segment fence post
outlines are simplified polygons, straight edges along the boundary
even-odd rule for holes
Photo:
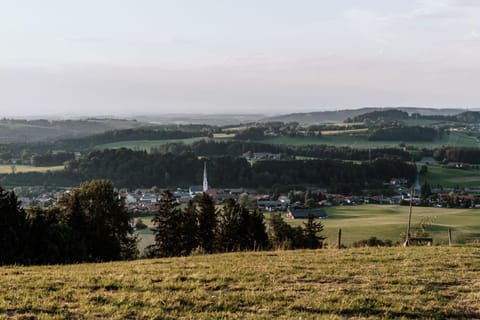
[[[342,231],[340,227],[338,230],[337,248],[340,249],[341,249],[341,245]]]
[[[452,236],[451,229],[449,226],[448,231],[448,236],[449,246],[453,245],[452,244]]]

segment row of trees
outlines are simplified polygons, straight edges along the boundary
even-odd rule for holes
[[[432,141],[438,138],[442,138],[444,133],[445,132],[441,129],[430,128],[428,127],[412,126],[408,127],[400,126],[399,127],[381,128],[376,130],[369,136],[368,140],[373,141]]]
[[[247,152],[258,152],[279,153],[291,157],[298,156],[325,159],[356,160],[374,160],[378,158],[398,158],[408,162],[411,158],[410,153],[398,148],[374,148],[366,149],[326,145],[300,145],[296,146],[290,145],[280,145],[254,142],[250,141],[246,142],[242,141],[219,141],[202,139],[191,144],[175,143],[169,143],[161,145],[153,149],[153,153],[162,154],[173,153],[175,154],[191,152],[198,156],[208,156],[208,157],[225,155],[238,157],[243,155]]]
[[[298,185],[313,185],[325,187],[334,192],[353,194],[360,191],[366,187],[381,186],[385,180],[389,180],[393,177],[405,177],[411,181],[415,180],[416,172],[415,166],[400,160],[392,159],[380,159],[360,163],[350,161],[328,160],[292,160],[280,161],[272,160],[255,162],[252,166],[245,158],[227,157],[211,157],[207,162],[210,184],[217,187],[232,187],[271,188],[275,183],[287,186]],[[178,155],[170,154],[161,155],[124,149],[114,150],[94,151],[82,159],[69,162],[65,171],[41,173],[19,173],[3,177],[1,182],[5,185],[44,184],[63,186],[74,185],[81,181],[106,178],[112,180],[117,187],[128,188],[150,187],[154,185],[165,187],[189,186],[199,184],[202,180],[204,159],[200,159],[193,154],[182,154]]]
[[[480,148],[462,147],[464,148],[442,147],[443,148],[438,148],[434,150],[433,155],[434,159],[438,161],[451,162],[462,162],[467,163],[476,164],[480,163]]]
[[[146,255],[152,257],[167,257],[188,255],[195,250],[206,253],[254,250],[263,250],[272,248],[320,248],[324,238],[318,234],[323,230],[323,225],[312,216],[308,220],[304,227],[292,227],[284,221],[280,215],[273,215],[268,222],[269,228],[265,225],[263,213],[258,210],[251,210],[232,199],[228,200],[221,210],[216,210],[214,198],[205,193],[200,196],[196,203],[190,202],[185,209],[181,209],[171,191],[165,190],[162,194],[162,199],[159,205],[159,209],[153,220],[154,225],[155,243],[146,249]]]
[[[33,207],[22,209],[14,192],[0,189],[0,264],[44,264],[90,262],[126,259],[134,259],[137,255],[137,242],[130,224],[130,215],[126,208],[123,200],[114,190],[112,183],[107,180],[95,180],[88,182],[82,183],[79,188],[74,188],[60,197],[58,205],[47,208]]]

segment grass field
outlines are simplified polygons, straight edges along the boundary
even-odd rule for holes
[[[14,169],[16,173],[27,172],[38,172],[55,171],[64,170],[64,165],[58,166],[43,167],[39,167],[24,165],[14,165]],[[12,165],[0,165],[0,174],[8,174],[12,173]]]
[[[399,144],[403,141],[368,141],[368,134],[336,134],[326,135],[319,137],[275,137],[262,140],[265,143],[277,144],[296,145],[321,144],[340,146],[346,146],[356,148],[362,148],[399,147]],[[470,136],[462,132],[452,132],[441,140],[436,140],[432,142],[405,142],[406,146],[411,146],[419,148],[426,148],[430,149],[442,146],[471,147],[478,147],[480,144],[476,137]]]
[[[473,247],[397,247],[391,248],[302,250],[190,256],[185,258],[157,259],[95,264],[84,264],[60,266],[0,267],[0,315],[7,319],[339,319],[416,318],[441,319],[480,318],[480,249]]]
[[[207,139],[204,137],[195,137],[197,138],[177,139],[155,140],[146,140],[126,141],[122,141],[113,143],[98,145],[94,149],[115,149],[124,148],[136,150],[143,150],[150,151],[151,148],[160,146],[161,145],[169,143],[180,143],[190,144],[196,141]]]
[[[354,242],[367,239],[373,236],[383,240],[389,239],[395,242],[400,242],[402,235],[406,234],[409,206],[389,205],[358,205],[356,206],[337,206],[326,208],[328,218],[321,220],[324,225],[323,235],[327,237],[326,243],[336,244],[338,229],[342,228],[342,243],[350,247]],[[480,240],[480,209],[458,209],[423,207],[413,207],[412,222],[412,232],[419,230],[421,220],[430,220],[431,224],[426,228],[433,236],[433,245],[448,244],[448,228],[452,228],[453,243],[462,244]],[[154,241],[150,228],[139,231],[142,240],[139,245],[141,250]],[[304,224],[305,220],[293,220],[287,219],[286,221],[295,226]],[[141,218],[147,225],[151,226],[151,217]],[[265,213],[267,218],[270,213]]]
[[[445,168],[437,166],[428,166],[428,172],[426,178],[431,187],[436,187],[438,184],[444,187],[451,187],[480,188],[480,169],[472,169],[468,170],[452,168]]]

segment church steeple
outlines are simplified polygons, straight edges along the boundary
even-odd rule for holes
[[[209,188],[208,188],[207,171],[206,166],[206,162],[204,162],[204,166],[203,181],[203,192],[207,192]]]

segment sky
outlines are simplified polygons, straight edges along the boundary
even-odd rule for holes
[[[0,116],[28,116],[53,114],[74,115],[129,115],[191,113],[257,113],[272,114],[366,107],[394,107],[403,106],[480,108],[480,1],[474,0],[140,0],[0,0]]]

